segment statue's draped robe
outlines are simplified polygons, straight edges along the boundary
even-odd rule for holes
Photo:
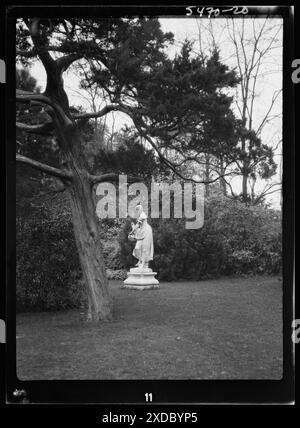
[[[153,253],[154,249],[153,242],[153,235],[151,226],[146,222],[144,222],[140,229],[137,230],[136,234],[136,238],[140,239],[138,240],[137,241],[135,247],[133,251],[133,256],[140,260],[140,261],[147,262],[153,260]]]

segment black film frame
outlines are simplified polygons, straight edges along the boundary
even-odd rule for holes
[[[294,233],[294,190],[295,120],[294,109],[295,105],[294,88],[291,78],[291,63],[294,58],[294,19],[292,7],[282,6],[273,8],[254,6],[249,6],[248,16],[263,17],[267,14],[283,17],[283,208],[283,378],[279,380],[118,380],[22,381],[17,378],[16,367],[16,292],[15,269],[16,265],[15,200],[16,171],[15,152],[15,121],[8,118],[15,118],[15,21],[17,17],[35,16],[46,17],[68,17],[72,16],[101,17],[145,16],[166,17],[186,17],[186,6],[119,6],[109,1],[110,6],[103,5],[83,6],[38,6],[7,6],[4,18],[4,53],[7,69],[7,82],[4,89],[1,84],[1,95],[5,95],[5,107],[2,112],[2,120],[6,125],[4,138],[6,142],[6,166],[7,176],[6,199],[7,204],[6,221],[7,234],[6,239],[6,290],[0,290],[6,299],[6,309],[1,302],[1,318],[5,319],[7,327],[7,339],[5,360],[6,370],[6,403],[14,405],[21,401],[30,403],[30,407],[36,404],[132,404],[144,404],[146,392],[151,391],[156,400],[151,406],[162,404],[187,404],[191,405],[208,404],[253,404],[257,403],[272,404],[290,404],[294,399],[294,346],[291,339],[291,326],[294,316],[293,299],[295,290],[293,281]],[[24,391],[24,396],[15,396],[15,390]]]

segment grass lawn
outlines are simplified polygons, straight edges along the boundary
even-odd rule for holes
[[[251,278],[226,278],[205,281],[160,283],[160,289],[141,291],[121,289],[121,281],[110,281],[115,308],[114,321],[94,326],[86,322],[84,315],[78,310],[60,312],[22,313],[17,315],[17,375],[22,380],[74,379],[270,379],[280,379],[282,375],[282,283],[275,277],[255,277]]]

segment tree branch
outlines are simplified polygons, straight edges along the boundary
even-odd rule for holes
[[[121,174],[120,175],[115,173],[106,173],[108,174],[94,175],[91,174],[89,175],[91,182],[92,185],[101,183],[106,182],[119,182],[119,178]],[[128,183],[141,182],[141,177],[127,176],[127,181]]]
[[[68,171],[64,171],[59,169],[42,163],[38,161],[33,160],[27,157],[17,154],[16,157],[16,161],[22,163],[29,165],[34,168],[38,170],[46,173],[52,176],[54,176],[63,180],[69,180],[72,178],[72,174]]]
[[[223,179],[226,184],[226,186],[227,184],[231,192],[232,197],[234,197],[235,199],[236,195],[233,190],[231,183],[228,181],[223,177]]]
[[[42,62],[47,73],[47,75],[54,73],[55,69],[55,61],[50,54],[48,50],[44,47],[45,42],[41,36],[40,25],[40,18],[35,17],[25,22],[28,28],[32,40],[34,45],[32,52],[36,51],[41,61]]]
[[[51,107],[59,117],[64,122],[66,126],[72,126],[73,122],[68,117],[63,110],[60,105],[55,102],[45,95],[43,94],[34,93],[17,89],[16,92],[16,101],[19,102],[28,103],[32,104],[32,103],[45,104]]]
[[[16,55],[19,56],[27,57],[28,58],[32,58],[38,55],[38,54],[36,50],[37,49],[33,49],[29,51],[25,51],[17,49],[16,51]]]
[[[130,107],[127,107],[121,104],[112,105],[114,104],[106,106],[101,110],[97,112],[87,113],[74,114],[73,117],[75,119],[81,119],[101,117],[107,114],[108,112],[116,110],[124,113],[131,117],[136,128],[140,134],[142,136],[149,142],[154,149],[158,155],[161,161],[165,164],[178,176],[182,179],[196,183],[210,184],[215,182],[222,177],[230,175],[230,174],[219,175],[218,177],[209,181],[197,180],[191,178],[185,177],[177,170],[175,165],[164,156],[161,152],[158,147],[152,139],[142,128],[144,125],[143,121],[138,119]],[[98,176],[91,176],[92,185],[93,184],[109,180],[114,181],[118,180],[118,175],[107,175],[108,178],[103,179],[103,175]]]
[[[261,132],[264,126],[267,122],[270,114],[276,101],[276,100],[282,91],[282,89],[279,90],[274,92],[272,98],[270,105],[265,115],[256,132],[256,135],[259,135]]]
[[[219,175],[215,178],[211,180],[196,180],[192,178],[188,177],[186,177],[177,170],[178,165],[176,165],[167,159],[166,158],[161,152],[150,136],[145,132],[139,124],[137,118],[136,118],[129,113],[128,113],[125,108],[123,111],[127,113],[132,119],[137,129],[141,136],[143,136],[151,145],[157,153],[161,161],[166,165],[179,177],[183,180],[201,184],[210,184],[215,182],[224,176],[231,175],[229,174]]]
[[[19,89],[16,89],[16,95],[17,101],[22,102],[27,102],[36,101],[39,103],[51,105],[51,100],[46,96],[42,94],[34,92],[27,91]]]
[[[26,23],[36,50],[37,48],[37,53],[43,64],[47,73],[47,75],[53,73],[55,70],[55,61],[52,57],[47,49],[45,48],[43,39],[42,39],[39,26],[40,24],[40,18],[34,17]],[[38,49],[41,48],[43,49]]]
[[[41,124],[33,125],[25,124],[20,122],[16,122],[16,127],[21,130],[26,132],[31,133],[42,135],[52,135],[51,130],[52,132],[54,128],[52,120],[51,121]]]
[[[33,58],[37,56],[43,56],[47,52],[53,63],[51,63],[51,67],[57,66],[59,70],[63,72],[66,71],[69,66],[75,61],[83,57],[83,54],[73,53],[67,54],[55,60],[49,55],[49,51],[64,52],[60,47],[46,46],[48,47],[36,47],[28,51],[16,50],[16,56],[22,56],[28,58]]]
[[[73,114],[73,118],[77,120],[78,119],[83,119],[98,118],[104,116],[110,112],[113,111],[118,110],[121,108],[117,105],[108,105],[104,107],[104,108],[97,112],[83,113]]]
[[[90,181],[92,186],[96,184],[97,184],[105,182],[119,182],[119,177],[123,174],[109,173],[105,173],[107,174],[95,175],[89,174]],[[127,182],[130,183],[141,182],[143,178],[139,177],[131,176],[126,176],[127,178]]]
[[[267,195],[278,191],[281,191],[282,185],[282,183],[280,182],[274,182],[276,183],[267,184],[258,196],[256,197],[255,202],[259,201],[260,200]],[[276,186],[280,186],[280,188],[270,191]]]
[[[71,53],[73,54],[66,55],[62,57],[59,58],[55,61],[57,66],[60,71],[61,72],[62,72],[66,71],[71,64],[77,60],[81,58],[82,58],[82,54],[76,53]]]

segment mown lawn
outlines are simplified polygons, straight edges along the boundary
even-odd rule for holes
[[[226,278],[205,281],[161,283],[158,290],[140,291],[121,289],[121,281],[110,281],[115,307],[114,321],[93,326],[85,321],[84,314],[77,310],[60,312],[24,313],[17,315],[17,374],[21,380],[82,379],[280,379],[282,375],[282,283],[277,278],[267,277],[249,278]]]

